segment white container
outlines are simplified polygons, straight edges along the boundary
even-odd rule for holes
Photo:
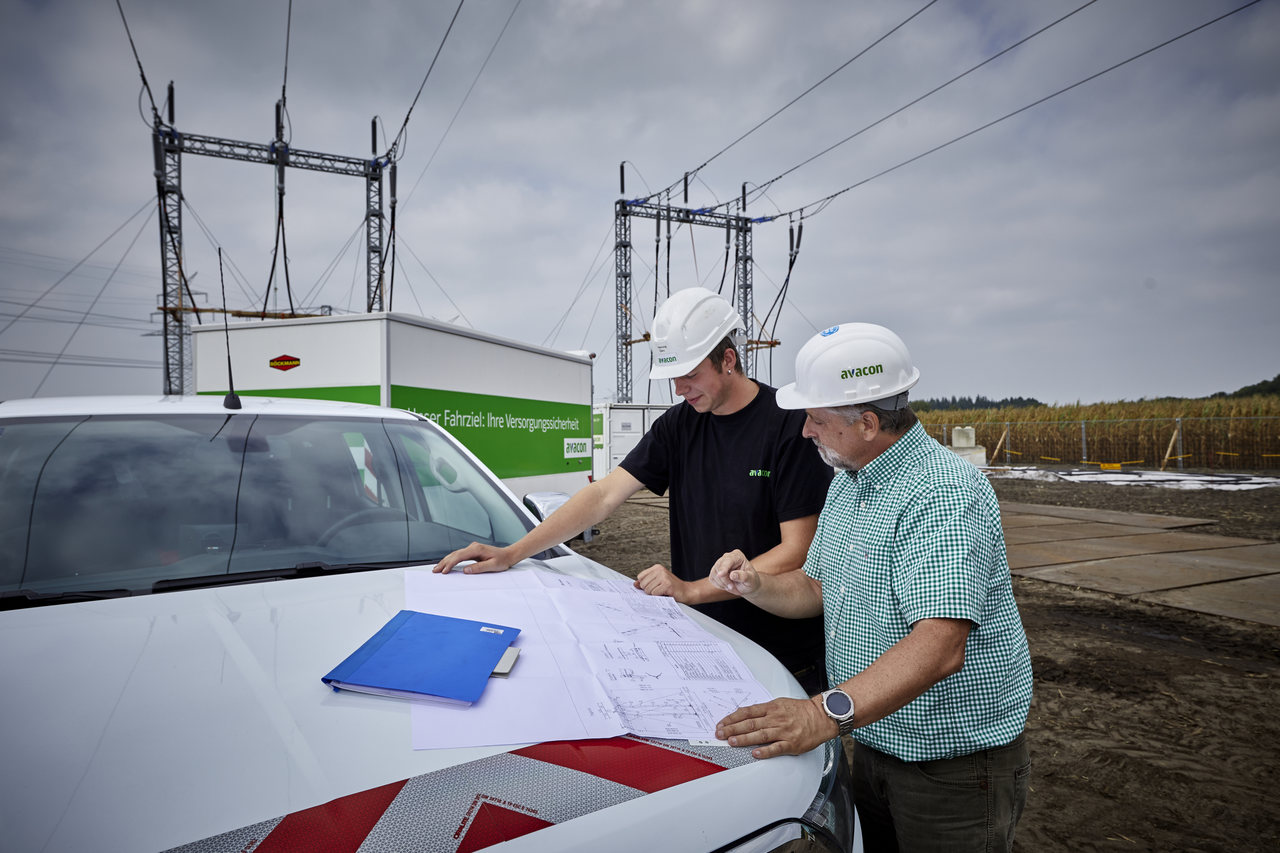
[[[655,404],[599,403],[593,407],[593,460],[592,469],[594,479],[601,479],[616,467],[636,445],[658,417],[673,405],[667,403]]]
[[[226,341],[229,336],[235,389],[238,394],[342,400],[397,407],[430,417],[457,437],[517,495],[541,491],[575,492],[589,483],[592,461],[591,407],[592,363],[588,357],[527,344],[412,315],[379,313],[230,324],[225,333],[221,323],[204,324],[193,331],[194,386],[198,394],[224,394],[228,390]]]

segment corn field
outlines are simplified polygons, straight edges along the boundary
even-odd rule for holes
[[[1127,402],[1084,406],[1048,406],[1012,409],[926,411],[918,415],[929,434],[944,444],[950,444],[954,427],[973,427],[977,445],[984,447],[989,465],[1094,466],[1111,470],[1129,468],[1175,470],[1280,471],[1280,396],[1262,395],[1256,397]]]

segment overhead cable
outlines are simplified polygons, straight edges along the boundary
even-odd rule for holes
[[[64,270],[67,262],[65,258],[7,246],[0,246],[0,264],[23,267],[36,270],[60,272]],[[123,271],[136,278],[144,279],[150,288],[155,277],[155,270],[150,266],[135,265]],[[87,271],[92,270],[110,270],[110,265],[86,263],[82,267]]]
[[[584,329],[582,341],[579,348],[582,349],[587,349],[587,339],[595,319],[602,304],[605,293],[609,290],[607,277],[603,282],[600,288],[600,294],[597,299],[591,315]],[[600,269],[604,269],[603,265]]]
[[[161,118],[144,70],[120,0],[115,1],[120,14],[141,79],[142,85],[146,92],[151,106],[154,124],[157,127],[161,126]]]
[[[50,292],[74,273],[83,264],[130,223],[135,218],[149,208],[154,200],[154,196],[145,202],[139,209],[128,218],[83,258],[75,263],[71,268],[48,287],[31,303],[0,329],[0,334],[4,333],[16,322],[26,316],[29,311],[37,306]]]
[[[265,317],[272,286],[274,282],[280,250],[284,249],[284,259],[283,266],[286,290],[290,314],[296,313],[293,302],[285,226],[285,193],[283,160],[276,165],[277,173],[277,225],[270,272],[264,297],[262,313]],[[277,117],[277,137],[283,142],[283,125],[287,116],[287,88],[288,60],[291,38],[292,0],[289,0],[287,9],[286,36],[281,95]],[[221,250],[219,246],[219,259],[221,271]]]
[[[30,396],[37,396],[50,375],[53,369],[64,355],[78,333],[85,324],[86,319],[96,306],[107,286],[109,286],[115,275],[148,224],[150,219],[149,215],[143,221],[138,231],[125,249],[112,271],[104,281],[91,303],[62,346],[54,360],[53,360]]]
[[[932,6],[938,0],[930,0],[926,4],[818,81],[714,154],[699,166],[687,173],[682,180],[686,180],[689,176],[698,174],[705,167],[816,89],[899,30],[916,17]],[[657,193],[667,192],[675,188],[675,182],[664,190]]]
[[[65,308],[43,306],[37,310],[42,312],[41,316],[27,316],[28,321],[65,324],[81,322],[75,319],[53,316],[43,316],[46,312],[50,314],[73,314],[76,318],[89,317],[95,318],[94,323],[86,320],[82,323],[87,326],[138,331],[142,331],[148,328],[148,324],[144,321],[131,317]],[[23,306],[28,304],[19,300],[0,298],[0,305],[14,305]],[[0,308],[0,315],[10,316],[6,309]]]
[[[790,212],[795,213],[812,208],[811,216],[823,210],[837,197],[977,134],[1004,121],[1107,74],[1257,4],[1262,0],[1251,0],[1249,2],[1115,64],[967,132],[853,184]]]
[[[398,265],[408,286],[409,292],[417,307],[419,316],[427,316],[426,312],[417,296],[409,278],[407,269],[405,267],[403,259],[396,257],[393,260],[393,264]]]
[[[288,65],[291,34],[292,6],[292,0],[289,0],[287,12],[286,33],[286,38],[284,58],[281,100],[282,105],[286,104],[287,92],[287,87]]]
[[[574,308],[587,289],[592,279],[604,269],[607,259],[602,260],[602,255],[610,237],[613,233],[613,227],[611,224],[607,229],[589,267],[588,272],[583,279],[565,311],[544,338],[542,342],[543,347],[552,345],[564,327]]]
[[[405,134],[411,114],[423,91],[431,73],[438,59],[461,10],[465,0],[459,0],[459,3],[448,26],[416,94],[407,112],[401,127],[388,152],[388,157],[393,156]]]
[[[501,41],[522,1],[516,0],[507,19],[458,106],[414,184],[404,200],[405,205],[412,198],[427,171],[430,167],[457,119],[468,101],[474,89]]]
[[[273,247],[271,267],[264,295],[262,312],[265,316],[268,309],[272,287],[275,281],[279,251],[283,248],[284,254],[283,268],[289,311],[292,315],[295,311],[292,294],[285,226],[284,207],[284,190],[283,185],[278,185],[277,211],[278,209],[275,243]]]
[[[287,125],[289,129],[288,135],[281,140],[287,144],[291,143],[291,135],[292,127],[287,108],[287,83],[290,47],[291,43],[292,0],[289,0],[287,13],[286,28],[286,37],[284,57],[280,106],[281,118]]]
[[[420,258],[407,243],[406,244],[401,236],[400,242],[409,253],[418,263],[456,311],[458,317],[462,318],[470,328],[476,328],[473,324],[440,283],[439,281]]]
[[[802,212],[800,217],[798,231],[793,224],[789,229],[789,250],[787,270],[781,288],[760,324],[760,335],[770,340],[776,337],[777,324],[781,314],[781,307],[785,302],[792,274],[801,245],[803,235],[804,217]],[[773,319],[773,329],[769,331],[768,326],[771,315]],[[770,372],[772,368],[772,348],[770,348]]]
[[[309,304],[318,299],[321,291],[335,272],[348,251],[365,229],[365,218],[361,217],[350,235],[335,256],[321,272],[317,278],[316,282],[303,297],[302,301],[304,305]]]
[[[892,118],[1038,36],[1099,1],[1089,0],[1082,5],[992,55],[888,114],[826,148],[764,183],[756,185],[751,194],[753,198],[763,193],[774,183],[823,156],[833,150]]]
[[[220,242],[195,209],[188,198],[184,195],[181,201],[182,206],[185,210],[195,221],[211,247],[220,251],[222,247]],[[256,296],[252,293],[246,276],[238,268],[234,260],[228,256],[225,260],[227,265],[231,268],[233,276],[240,287],[242,295],[251,303],[256,300]]]
[[[86,355],[68,355],[34,351],[27,349],[0,349],[0,362],[11,363],[34,363],[39,364],[58,363],[64,366],[118,368],[141,368],[159,370],[161,366],[154,360],[148,360]]]

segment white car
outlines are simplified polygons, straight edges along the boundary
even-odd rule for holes
[[[522,536],[537,520],[472,454],[432,422],[399,410],[337,403],[245,397],[241,409],[228,409],[219,397],[100,397],[0,402],[0,849],[17,851],[124,851],[429,850],[592,851],[765,850],[802,836],[824,849],[854,849],[856,828],[841,749],[836,741],[801,756],[755,761],[745,749],[634,737],[478,748],[412,749],[409,702],[332,692],[319,679],[405,605],[405,569],[425,566],[474,539],[504,545]],[[703,628],[730,643],[761,684],[775,696],[803,696],[791,675],[761,647],[690,610]],[[618,578],[612,571],[560,546],[520,565],[582,577]]]

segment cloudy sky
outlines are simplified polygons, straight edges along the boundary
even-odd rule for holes
[[[866,0],[862,2],[543,0],[469,0],[457,14],[454,0],[337,1],[240,0],[214,3],[121,0],[157,105],[173,80],[178,131],[264,143],[274,136],[274,105],[284,94],[293,148],[359,157],[371,154],[371,121],[377,118],[379,154],[395,147],[398,163],[397,265],[392,308],[539,345],[596,352],[596,399],[615,399],[613,211],[624,160],[627,196],[685,205],[681,177],[692,170],[688,206],[733,205],[746,184],[753,228],[755,310],[762,321],[786,279],[790,229],[804,227],[784,305],[768,321],[781,346],[757,357],[757,375],[778,385],[790,381],[795,353],[814,332],[841,321],[881,322],[904,337],[923,376],[914,396],[1024,396],[1062,403],[1211,394],[1280,374],[1280,6],[1265,0],[1055,97],[1048,97],[1244,5],[1248,0]],[[161,289],[149,105],[116,3],[1,1],[0,74],[4,108],[0,121],[0,397],[161,390],[162,343],[155,311]],[[220,303],[217,245],[224,250],[229,308],[287,307],[287,294],[266,295],[276,225],[274,171],[265,166],[187,155],[183,160],[185,266],[202,301]],[[294,169],[287,173],[285,227],[294,304],[360,312],[364,301],[363,180]],[[653,220],[632,219],[635,335],[650,324],[656,291],[722,283],[725,238],[720,229],[676,227],[656,241]],[[669,399],[665,383],[647,386],[648,350],[635,349],[633,399]],[[1038,36],[909,107],[928,92],[1065,16]]]

